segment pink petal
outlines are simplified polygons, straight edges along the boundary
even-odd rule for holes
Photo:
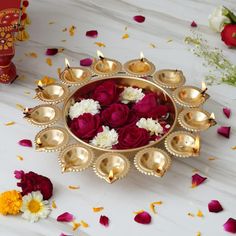
[[[57,221],[62,222],[72,222],[74,220],[74,216],[70,213],[66,212],[62,214],[57,217]]]
[[[143,211],[143,212],[137,214],[134,218],[134,219],[137,223],[144,224],[149,224],[151,221],[151,215],[147,212]]]
[[[236,220],[232,218],[229,218],[223,226],[225,231],[232,233],[236,233]]]
[[[197,27],[197,23],[194,21],[192,21],[191,26],[192,27]]]
[[[45,54],[49,56],[52,56],[57,54],[58,53],[58,49],[56,48],[49,48],[47,49]]]
[[[145,21],[145,17],[141,15],[137,15],[133,17],[134,20],[139,23],[143,23]]]
[[[217,133],[227,138],[231,137],[230,136],[230,131],[231,127],[223,126],[222,126],[217,129]]]
[[[98,31],[96,30],[89,30],[91,31],[87,31],[86,34],[87,37],[96,38],[97,38],[98,34]]]
[[[73,236],[71,235],[67,235],[63,233],[61,233],[60,236]]]
[[[227,118],[230,118],[231,114],[231,109],[227,108],[223,108],[223,112]]]
[[[93,59],[89,58],[85,58],[80,60],[80,65],[83,66],[88,66],[92,65],[93,61]]]
[[[32,147],[32,141],[27,139],[23,139],[19,141],[18,144],[22,146],[28,147]]]
[[[24,171],[22,170],[15,170],[14,173],[15,178],[17,179],[21,179],[24,174]]]
[[[106,227],[110,226],[109,225],[109,218],[107,216],[103,215],[101,215],[100,218],[99,223],[105,226]]]
[[[192,187],[195,187],[203,183],[207,178],[205,177],[203,177],[198,174],[194,174],[192,177]]]
[[[213,200],[209,203],[208,204],[208,208],[209,212],[213,212],[217,213],[221,211],[223,211],[223,209],[219,201],[217,200]]]

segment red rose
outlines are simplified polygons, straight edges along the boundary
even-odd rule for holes
[[[124,149],[137,148],[148,144],[149,142],[150,137],[148,131],[142,128],[139,128],[135,126],[127,126],[123,128],[121,128],[119,129],[118,134],[118,144],[116,145],[115,146],[116,149]]]
[[[79,117],[73,119],[70,124],[70,128],[73,133],[78,137],[82,139],[90,139],[94,137],[95,136],[100,125],[100,117],[98,114],[94,115],[93,115],[89,113],[84,113],[84,114],[79,116]]]
[[[113,104],[109,106],[109,107],[102,111],[102,115],[101,116],[104,123],[106,125],[110,126],[111,128],[115,128],[120,127],[126,123],[128,119],[129,115],[129,109],[127,105],[123,104]]]
[[[222,40],[226,45],[232,47],[236,47],[236,24],[226,24],[224,28],[222,32],[221,31],[221,36]]]
[[[99,85],[95,90],[93,94],[92,98],[100,103],[100,105],[105,106],[107,106],[117,101],[119,96],[119,94],[117,90],[115,82],[111,80],[108,80]]]
[[[133,109],[135,112],[139,117],[148,118],[152,118],[156,119],[161,117],[162,116],[166,115],[168,111],[168,107],[164,105],[160,105],[158,101],[158,98],[156,93],[149,93],[144,96],[143,99],[136,103],[133,107]]]
[[[21,187],[22,191],[21,195],[26,195],[32,192],[33,191],[40,191],[43,196],[44,201],[45,200],[48,200],[52,195],[53,190],[53,186],[52,183],[49,178],[45,177],[46,176],[39,175],[33,172],[28,172],[30,173],[25,173],[21,175],[21,180],[18,184],[17,182],[17,186]]]

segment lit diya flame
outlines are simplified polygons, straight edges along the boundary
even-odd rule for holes
[[[109,172],[108,178],[110,182],[112,182],[114,178],[114,174],[113,167]]]
[[[201,95],[204,95],[206,92],[208,88],[207,87],[205,82],[203,80],[202,82],[202,90],[201,88],[202,92],[201,90]]]
[[[195,154],[199,154],[200,148],[200,138],[198,135],[195,140],[194,146],[193,149],[193,153]]]
[[[69,62],[67,58],[65,58],[65,64],[68,69],[70,68],[70,66]]]
[[[69,60],[66,58],[65,59],[65,64],[70,75],[71,79],[72,80],[76,80],[75,77],[74,73],[70,66]],[[79,78],[81,76],[80,74]],[[83,72],[82,73],[83,75]]]
[[[140,61],[143,62],[144,60],[144,55],[142,51],[140,53]]]
[[[213,126],[217,124],[216,120],[215,122],[215,117],[214,113],[211,113],[211,114],[208,120],[211,127],[212,126]]]
[[[37,84],[39,89],[42,90],[43,90],[43,83],[39,80]]]
[[[98,55],[99,59],[104,60],[105,58],[102,52],[98,50],[97,51],[97,57]]]

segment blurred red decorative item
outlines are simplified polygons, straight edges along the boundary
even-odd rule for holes
[[[0,0],[0,83],[8,84],[13,82],[17,78],[16,69],[15,65],[11,61],[15,54],[14,41],[15,38],[21,41],[27,39],[28,35],[25,29],[25,25],[29,23],[29,20],[27,15],[25,12],[28,5],[28,1],[16,0]]]

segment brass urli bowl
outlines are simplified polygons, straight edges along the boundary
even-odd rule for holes
[[[91,81],[85,85],[83,85],[76,90],[76,91],[72,93],[70,97],[65,101],[63,109],[63,117],[65,126],[68,132],[80,143],[94,150],[96,154],[101,154],[105,152],[112,152],[121,153],[128,157],[133,157],[135,153],[142,149],[155,146],[163,140],[175,128],[177,120],[177,108],[173,99],[168,92],[154,83],[145,79],[143,79],[126,75],[115,75],[117,76],[112,76],[100,78],[95,80]],[[85,142],[72,133],[67,123],[68,119],[68,114],[70,106],[75,102],[75,100],[92,91],[100,84],[106,80],[113,80],[117,84],[121,86],[133,86],[161,94],[165,97],[167,103],[169,103],[173,106],[174,110],[174,116],[172,121],[170,130],[160,138],[160,139],[149,144],[138,148],[128,149],[106,149],[97,147],[89,144],[90,143]]]

